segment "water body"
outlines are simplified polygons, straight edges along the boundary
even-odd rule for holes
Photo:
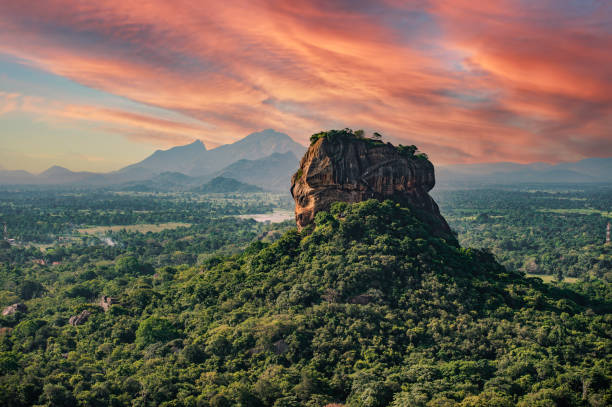
[[[294,219],[294,215],[293,211],[281,210],[276,210],[270,213],[256,214],[249,214],[239,215],[238,217],[242,219],[253,219],[258,222],[263,222],[278,223],[287,220]]]

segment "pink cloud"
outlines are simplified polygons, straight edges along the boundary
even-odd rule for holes
[[[597,9],[578,12],[559,2],[503,2],[443,1],[382,2],[264,1],[199,2],[180,0],[171,2],[107,1],[78,3],[48,0],[31,7],[22,2],[2,1],[0,52],[18,57],[37,67],[89,86],[145,104],[188,115],[200,124],[180,123],[111,108],[64,106],[59,115],[76,120],[94,120],[137,141],[177,144],[199,137],[209,144],[228,143],[254,130],[271,127],[284,131],[305,143],[310,134],[326,127],[350,126],[380,131],[396,141],[421,145],[437,162],[520,161],[557,161],[612,154],[611,128],[612,58],[606,48],[612,39],[605,25],[612,13],[605,2]],[[430,27],[427,32],[412,27]]]

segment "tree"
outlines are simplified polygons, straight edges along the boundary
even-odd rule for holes
[[[0,374],[4,374],[3,375],[16,370],[19,368],[18,354],[14,352],[10,351],[8,352],[0,352]]]
[[[137,258],[133,256],[129,255],[123,255],[118,258],[115,263],[115,270],[118,274],[125,275],[150,274],[152,273],[153,269],[150,264],[144,263],[139,262]]]
[[[116,261],[115,266],[115,271],[120,274],[137,274],[140,269],[140,265],[137,259],[133,256],[125,255],[127,256],[122,256]]]
[[[398,147],[398,150],[402,153],[410,157],[414,156],[418,148],[414,145],[405,146],[400,144]]]
[[[563,271],[561,267],[557,266],[556,269],[556,278],[558,282],[562,282],[564,278]]]
[[[48,403],[50,405],[64,406],[71,405],[76,405],[75,400],[72,394],[62,385],[57,385],[49,383],[44,385],[43,394],[44,398]]]
[[[27,280],[21,284],[19,293],[21,298],[25,300],[29,300],[33,298],[37,297],[43,294],[46,290],[43,285],[35,281]]]
[[[491,391],[486,391],[478,395],[466,397],[460,404],[461,407],[512,407],[514,404],[511,397],[509,395],[495,392]]]
[[[136,342],[142,345],[146,345],[158,342],[167,342],[178,337],[179,333],[177,329],[167,319],[153,316],[141,322],[136,332]]]

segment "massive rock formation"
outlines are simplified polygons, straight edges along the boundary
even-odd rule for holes
[[[431,225],[436,234],[452,236],[449,226],[441,215],[437,205],[428,193],[435,185],[434,168],[431,162],[423,155],[414,155],[414,150],[400,149],[390,144],[347,134],[341,137],[321,137],[312,144],[302,159],[299,170],[293,175],[291,192],[296,204],[295,209],[297,226],[299,230],[313,222],[316,213],[329,209],[332,203],[339,201],[352,203],[374,198],[380,200],[391,199],[403,205],[413,208],[422,219]]]

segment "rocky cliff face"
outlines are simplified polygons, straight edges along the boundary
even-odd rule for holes
[[[311,145],[301,161],[299,170],[293,175],[291,192],[296,204],[295,211],[298,230],[313,222],[316,212],[328,210],[333,202],[341,201],[352,203],[374,198],[380,200],[390,199],[416,210],[422,219],[433,226],[434,231],[438,234],[451,235],[450,228],[440,213],[437,205],[428,193],[435,184],[434,168],[430,161],[424,158],[405,153],[392,145],[367,139],[349,138],[338,139],[321,138]]]

